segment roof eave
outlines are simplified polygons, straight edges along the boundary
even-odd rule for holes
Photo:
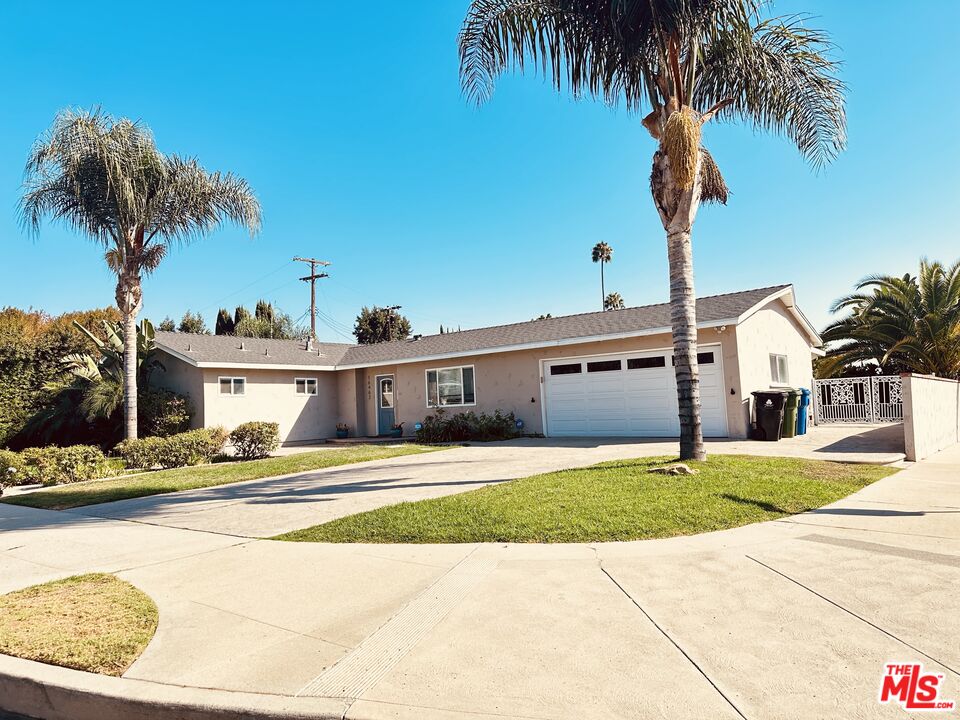
[[[628,332],[588,336],[582,336],[552,340],[475,349],[398,359],[387,359],[367,362],[340,364],[336,366],[336,370],[344,370],[415,363],[518,351],[589,343],[603,341],[670,333],[672,329],[668,326]],[[735,317],[697,324],[697,330],[736,325],[738,321]]]

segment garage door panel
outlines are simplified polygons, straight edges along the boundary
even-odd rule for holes
[[[545,407],[548,433],[552,435],[583,436],[601,436],[676,437],[680,434],[674,369],[670,360],[671,352],[655,352],[620,354],[549,362],[545,364]],[[701,413],[705,437],[726,435],[723,381],[719,351],[713,350],[715,362],[701,365]],[[568,365],[578,362],[585,372],[552,375],[549,368],[554,364]],[[621,370],[586,372],[591,363],[604,363],[593,367],[612,367],[618,359]],[[656,365],[658,358],[665,358],[664,366]]]

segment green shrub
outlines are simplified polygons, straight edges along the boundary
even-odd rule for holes
[[[160,460],[165,442],[165,438],[157,437],[145,437],[132,440],[124,440],[114,448],[114,453],[123,459],[129,468],[151,468],[160,464]]]
[[[180,467],[208,462],[221,451],[227,437],[225,430],[219,427],[198,429],[166,437],[150,437],[124,441],[116,446],[115,453],[125,460],[128,467],[148,469],[158,466],[165,468]]]
[[[275,422],[254,421],[241,424],[231,432],[229,438],[236,451],[236,455],[246,460],[262,458],[266,457],[279,446],[279,425]]]
[[[22,462],[18,453],[7,450],[0,450],[0,489],[5,486],[12,486],[30,483],[24,476]]]
[[[516,425],[516,419],[513,413],[504,414],[497,409],[492,416],[482,412],[479,416],[472,411],[448,415],[444,409],[438,409],[435,414],[429,415],[425,418],[416,434],[418,441],[427,443],[463,441],[467,440],[482,441],[491,441],[509,439],[519,435]]]
[[[194,413],[193,408],[188,397],[166,389],[156,389],[150,388],[139,393],[138,402],[138,420],[139,428],[143,435],[165,437],[188,431],[191,419]]]
[[[28,448],[19,453],[5,451],[0,463],[5,475],[16,475],[16,481],[4,484],[34,484],[53,485],[77,482],[105,477],[116,473],[114,468],[97,446],[76,445],[67,447],[50,446],[33,448]],[[8,472],[11,467],[15,469],[15,473]]]

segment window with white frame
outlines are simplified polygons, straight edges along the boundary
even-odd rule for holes
[[[241,396],[245,394],[245,377],[219,377],[219,393],[222,395],[228,395]]]
[[[474,366],[464,366],[426,370],[426,395],[428,407],[439,407],[475,405]]]
[[[773,384],[785,385],[789,383],[789,378],[787,356],[780,354],[770,354],[771,380]]]
[[[316,378],[295,378],[295,390],[297,395],[312,395],[314,396],[318,394]]]

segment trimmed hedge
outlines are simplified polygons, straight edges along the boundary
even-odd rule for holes
[[[516,419],[513,413],[505,414],[497,409],[492,416],[485,413],[478,415],[472,411],[448,415],[444,409],[438,409],[435,414],[429,415],[423,420],[421,429],[416,431],[417,440],[424,443],[451,442],[468,440],[481,441],[493,441],[514,438],[520,434],[516,427]]]
[[[218,427],[193,430],[166,437],[150,437],[123,441],[115,447],[114,452],[123,459],[130,468],[149,469],[158,466],[165,469],[199,464],[208,462],[221,451],[227,438],[226,430]]]
[[[254,421],[241,424],[232,431],[229,436],[230,441],[234,448],[238,457],[247,460],[265,458],[279,446],[279,425],[275,422]]]
[[[50,446],[26,449],[18,453],[7,451],[0,451],[0,485],[20,485],[41,483],[46,486],[78,482],[104,477],[115,474],[115,467],[97,446],[75,445],[67,447]]]

